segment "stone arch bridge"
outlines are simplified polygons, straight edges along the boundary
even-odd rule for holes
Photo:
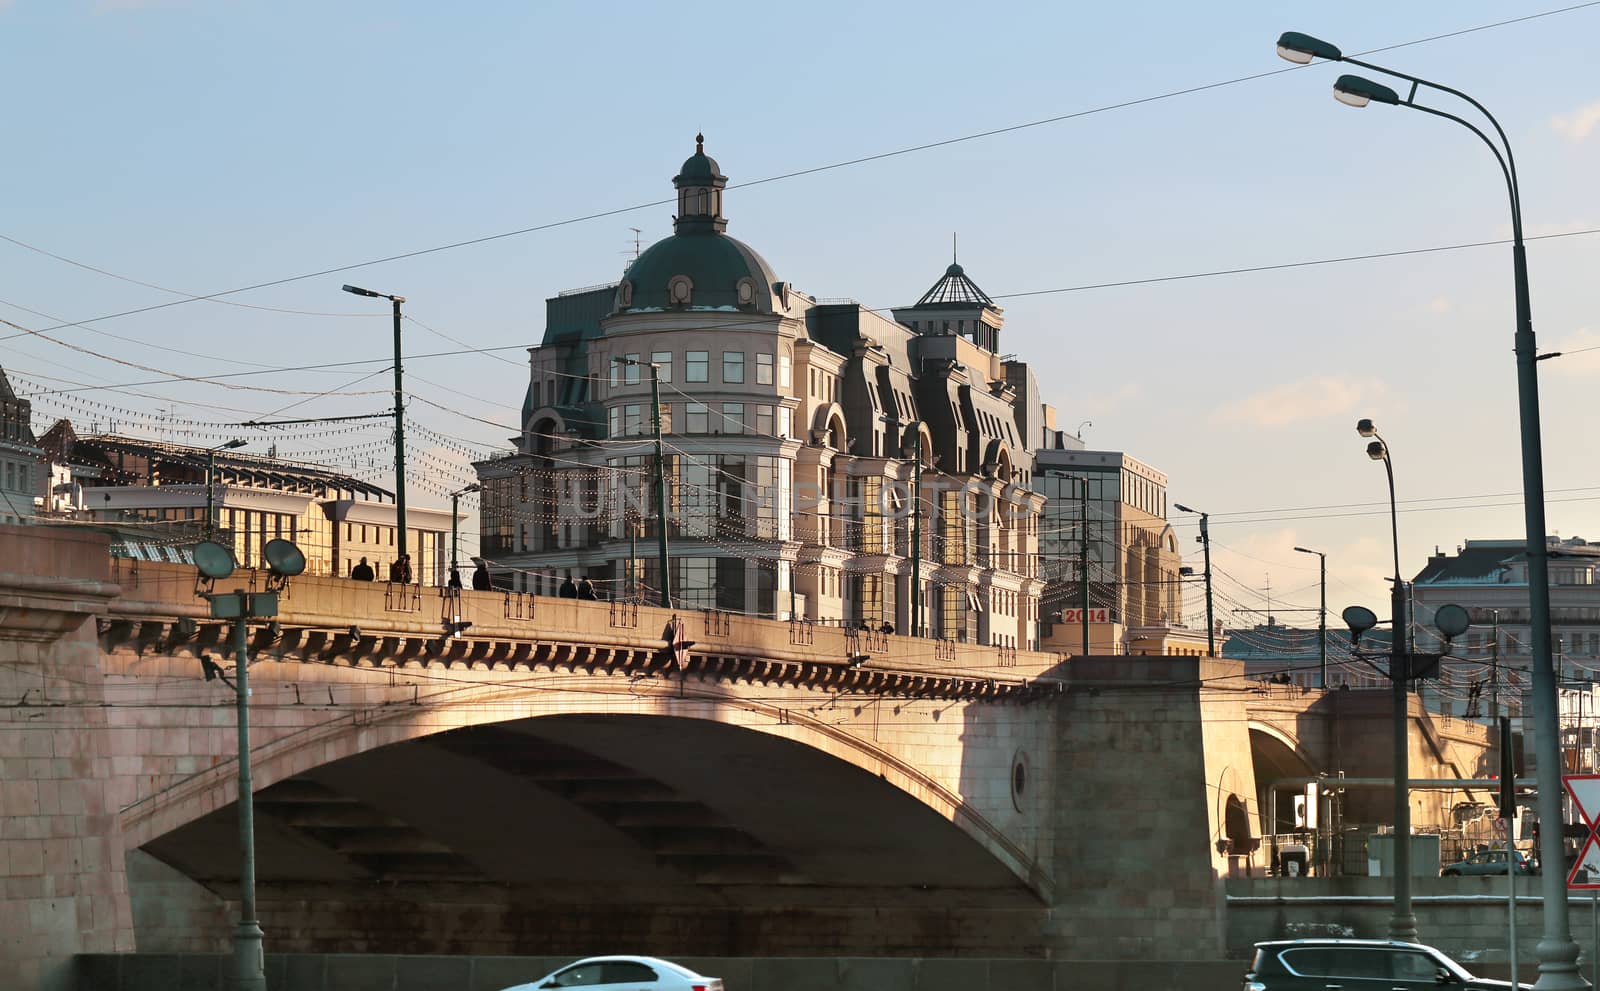
[[[682,668],[662,648],[669,610],[496,592],[462,593],[303,577],[283,591],[277,617],[247,626],[260,915],[272,951],[570,954],[633,945],[683,955],[1011,956],[1065,959],[1218,958],[1225,934],[1222,878],[1242,869],[1261,827],[1257,780],[1272,741],[1314,763],[1319,745],[1288,709],[1266,709],[1236,663],[1189,657],[1078,657],[991,648],[704,612],[680,612],[694,643]],[[225,669],[233,664],[227,622],[211,619],[192,567],[110,558],[104,536],[58,528],[0,527],[0,869],[16,924],[0,967],[40,980],[76,951],[223,951],[238,884],[236,720],[231,688],[203,677],[202,656]],[[265,575],[242,571],[217,589],[262,589]],[[460,637],[444,637],[443,623],[471,623]]]

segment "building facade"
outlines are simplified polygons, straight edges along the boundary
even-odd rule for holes
[[[4,372],[0,368],[0,524],[18,524],[30,522],[35,515],[35,500],[44,484],[43,451],[36,443],[31,427],[31,403],[15,394]]]
[[[263,567],[262,549],[272,538],[294,541],[307,557],[307,575],[346,575],[364,557],[381,581],[397,556],[397,517],[392,493],[373,484],[320,467],[228,450],[215,450],[109,435],[78,436],[69,421],[61,420],[40,440],[57,475],[69,478],[76,502],[50,514],[54,519],[116,525],[123,539],[113,546],[125,554],[170,560],[196,541],[209,538],[232,546],[236,562],[243,567]],[[413,581],[443,585],[449,563],[450,513],[408,506],[407,524]]]
[[[1436,552],[1412,581],[1413,629],[1419,651],[1441,649],[1431,619],[1438,607],[1451,602],[1467,609],[1472,625],[1451,647],[1451,656],[1440,663],[1441,678],[1431,689],[1430,705],[1448,714],[1492,722],[1498,716],[1511,716],[1518,725],[1531,684],[1532,653],[1528,568],[1523,539],[1468,540],[1453,554]],[[1563,752],[1569,771],[1593,770],[1600,714],[1596,709],[1595,681],[1600,669],[1600,544],[1577,537],[1565,538],[1547,537],[1552,654],[1556,668]]]
[[[1077,439],[1054,431],[1050,445],[1034,451],[1034,488],[1046,498],[1041,530],[1042,567],[1047,583],[1040,623],[1047,642],[1068,646],[1080,642],[1086,597],[1091,643],[1096,652],[1135,653],[1205,653],[1205,630],[1184,627],[1180,546],[1167,518],[1167,476],[1124,452],[1085,450]]]
[[[852,302],[822,304],[778,278],[759,253],[727,235],[722,201],[726,178],[698,143],[674,180],[678,201],[673,234],[641,253],[615,285],[567,293],[548,301],[544,341],[530,351],[530,377],[516,453],[477,464],[482,489],[481,551],[502,584],[553,595],[566,580],[587,578],[607,596],[657,601],[667,587],[678,605],[908,631],[983,644],[1025,646],[1036,642],[1041,578],[1037,572],[1038,524],[1043,497],[1027,487],[1033,460],[1021,437],[1019,402],[997,351],[1004,314],[954,266],[917,304],[883,316]],[[662,487],[655,480],[654,416],[660,413]],[[663,572],[658,522],[664,514],[669,556]]]

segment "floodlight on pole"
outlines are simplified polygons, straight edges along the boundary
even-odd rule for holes
[[[289,579],[305,571],[306,557],[296,545],[281,538],[268,541],[262,552],[270,573],[266,592],[236,588],[230,593],[205,593],[212,618],[232,621],[232,644],[236,660],[231,687],[235,693],[238,764],[237,801],[241,858],[239,920],[233,934],[234,987],[242,991],[266,991],[262,934],[256,911],[256,870],[249,716],[249,655],[247,635],[249,620],[277,616],[279,592]],[[234,569],[230,550],[220,545],[205,541],[195,547],[194,560],[200,575],[212,582],[229,577]],[[202,666],[206,680],[226,679],[219,665],[203,655]]]
[[[345,292],[369,298],[385,298],[391,301],[393,317],[394,403],[395,494],[397,541],[397,556],[406,557],[408,544],[407,533],[406,492],[404,441],[404,404],[401,325],[402,319],[401,306],[406,301],[404,296],[392,295],[346,284],[342,288]]]

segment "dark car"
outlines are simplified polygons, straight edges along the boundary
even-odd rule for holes
[[[1345,991],[1407,991],[1448,987],[1462,991],[1509,991],[1514,987],[1510,982],[1476,977],[1439,950],[1421,944],[1384,940],[1340,939],[1298,939],[1256,943],[1255,954],[1243,982],[1243,991],[1282,991],[1338,987]]]
[[[1441,876],[1493,875],[1504,877],[1507,872],[1507,856],[1504,849],[1478,852],[1459,862],[1446,865],[1441,869]],[[1536,873],[1531,863],[1521,851],[1513,851],[1516,873],[1524,876]]]

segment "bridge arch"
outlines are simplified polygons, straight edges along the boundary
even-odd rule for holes
[[[648,862],[658,850],[626,849],[632,811],[608,823],[606,816],[637,798],[694,818],[697,807],[744,860],[764,863],[776,878],[890,885],[928,883],[914,872],[934,872],[943,881],[1026,895],[1034,904],[1048,892],[1049,881],[1013,828],[888,749],[793,705],[738,698],[688,699],[591,690],[566,692],[553,704],[551,692],[491,687],[439,706],[401,704],[363,709],[275,735],[265,725],[253,761],[257,801],[270,834],[275,796],[324,788],[343,795],[337,803],[368,803],[390,818],[419,821],[419,834],[445,841],[466,864],[512,862],[524,878],[540,871],[502,837],[526,832],[525,821],[549,822],[554,834],[584,835],[593,846],[666,884]],[[210,827],[237,797],[234,763],[207,769],[123,811],[126,847],[144,847],[169,863],[184,858],[185,836]],[[530,789],[502,759],[523,745],[553,764],[586,766],[595,777],[559,783],[579,795],[619,788],[617,800],[553,800],[543,779]],[[486,819],[475,828],[498,854],[477,857],[471,833],[438,821],[438,806],[472,803],[469,781],[537,813]],[[417,793],[425,779],[446,790],[444,794]],[[879,823],[883,833],[863,835],[862,823]],[[831,810],[837,821],[816,821],[817,810]],[[304,838],[277,837],[280,848]],[[534,766],[533,775],[556,773]]]
[[[1248,724],[1261,821],[1262,833],[1291,832],[1293,824],[1293,796],[1304,793],[1304,785],[1274,783],[1290,779],[1315,777],[1318,764],[1297,738],[1271,722],[1253,719]],[[1269,819],[1275,809],[1278,822],[1275,830]],[[1270,795],[1276,791],[1276,802]]]

